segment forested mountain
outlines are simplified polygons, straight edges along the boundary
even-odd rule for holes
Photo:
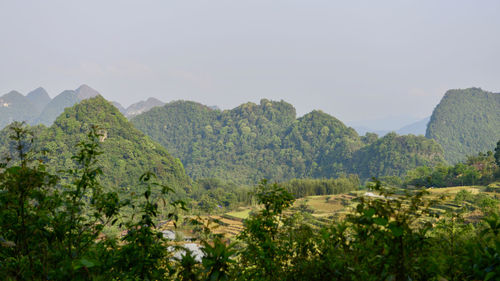
[[[98,97],[85,100],[74,106],[65,110],[56,120],[53,125],[43,132],[40,138],[43,148],[48,150],[49,166],[65,169],[72,167],[73,163],[71,157],[74,153],[74,146],[85,137],[90,125],[98,125],[102,134],[102,148],[104,152],[99,158],[104,174],[103,184],[120,187],[129,187],[138,180],[141,174],[147,171],[154,172],[160,181],[168,183],[173,187],[187,187],[189,183],[187,176],[180,161],[169,154],[166,149],[151,140],[138,130],[112,105],[99,95]]]
[[[39,112],[36,107],[32,104],[28,98],[24,96],[20,93],[16,91],[12,91],[0,97],[0,129],[3,128],[13,121],[22,121],[31,122],[35,118],[36,118]]]
[[[474,155],[480,152],[492,150],[500,137],[500,93],[495,93],[484,91],[479,88],[451,90],[447,91],[443,98],[434,110],[427,128],[426,136],[435,140],[443,147],[446,160],[452,163],[456,163],[465,159],[467,155]]]
[[[37,146],[36,151],[47,151],[42,156],[46,161],[47,165],[53,172],[64,169],[70,169],[75,167],[75,161],[71,158],[74,154],[76,145],[86,137],[92,125],[97,125],[101,134],[101,146],[103,153],[97,158],[103,170],[102,182],[105,187],[116,187],[120,189],[125,188],[135,188],[141,174],[147,171],[155,172],[160,182],[166,183],[173,188],[180,189],[189,187],[190,181],[185,172],[181,162],[172,156],[159,144],[154,142],[137,129],[112,105],[100,96],[83,101],[67,109],[57,118],[52,126],[48,127],[40,126],[34,127]],[[7,141],[8,127],[2,130],[0,139],[4,154]]]
[[[403,176],[408,167],[429,166],[433,166],[437,163],[444,163],[443,151],[439,145],[434,141],[421,136],[409,135],[398,136],[396,133],[392,132],[355,152],[352,158],[351,166],[351,170],[357,173],[362,178],[367,178],[373,176]]]
[[[174,155],[182,160],[188,173],[194,178],[215,177],[239,183],[254,183],[264,177],[279,181],[305,177],[328,178],[360,171],[363,177],[390,175],[400,175],[422,163],[433,165],[442,161],[442,153],[435,143],[422,137],[406,136],[383,138],[379,140],[376,135],[370,134],[361,138],[353,129],[346,126],[339,120],[321,111],[314,111],[297,119],[295,107],[283,101],[278,102],[262,99],[259,104],[247,103],[230,110],[215,110],[195,102],[179,101],[170,103],[137,116],[131,120],[136,127],[162,144]],[[371,167],[377,161],[383,168],[376,169]]]

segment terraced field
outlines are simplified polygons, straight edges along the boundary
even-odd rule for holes
[[[359,196],[380,197],[377,193],[365,190],[359,190],[344,194],[332,195],[313,196],[297,199],[288,213],[297,212],[309,213],[313,219],[314,224],[319,225],[342,219],[355,208],[356,204],[355,198]],[[443,188],[430,188],[426,190],[430,193],[425,197],[430,200],[435,200],[438,202],[431,210],[441,214],[451,210],[456,210],[469,207],[474,210],[467,214],[466,218],[473,220],[481,217],[481,212],[469,203],[458,203],[454,201],[456,195],[462,191],[466,191],[473,195],[484,194],[496,199],[500,199],[500,193],[490,191],[496,189],[493,184],[490,188],[482,186],[467,186]],[[245,207],[222,215],[202,216],[202,220],[218,221],[211,223],[212,233],[223,234],[226,238],[232,238],[239,234],[243,229],[243,223],[244,219],[248,218],[251,212],[259,209],[256,207]],[[165,225],[165,228],[169,229],[173,228],[173,225]],[[185,234],[190,236],[190,230],[184,230]]]

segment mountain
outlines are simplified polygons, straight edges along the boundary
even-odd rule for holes
[[[43,124],[49,127],[59,115],[63,112],[65,108],[70,107],[74,105],[83,100],[99,96],[99,93],[95,90],[84,84],[79,87],[75,90],[68,90],[64,91],[53,99],[47,104],[34,123],[37,124]]]
[[[79,102],[76,92],[72,90],[66,90],[61,93],[55,97],[48,103],[40,114],[38,118],[36,119],[35,124],[43,124],[49,127],[55,120],[64,110],[65,108],[73,106]]]
[[[33,105],[37,110],[40,113],[51,100],[50,96],[48,94],[44,88],[40,87],[30,92],[26,95],[26,97]]]
[[[420,121],[419,118],[407,115],[401,114],[399,115],[394,115],[388,116],[381,118],[372,118],[348,122],[348,125],[354,128],[359,133],[357,134],[363,135],[368,132],[372,133],[376,133],[381,136],[382,136],[392,131],[397,131],[398,129],[410,124]]]
[[[426,131],[426,137],[436,140],[444,149],[446,160],[452,163],[456,163],[465,159],[467,155],[475,155],[479,152],[490,151],[494,149],[496,143],[500,138],[500,93],[495,93],[484,91],[479,88],[471,88],[467,89],[448,90],[433,112]]]
[[[62,169],[68,169],[74,167],[74,161],[70,158],[75,152],[75,145],[86,137],[86,133],[92,125],[97,125],[103,135],[101,139],[102,153],[98,159],[103,171],[102,182],[104,187],[116,186],[123,192],[129,192],[127,188],[134,187],[142,173],[149,171],[156,173],[158,180],[178,189],[189,187],[190,182],[180,161],[169,154],[165,148],[154,142],[137,129],[110,103],[100,96],[83,100],[83,101],[71,107],[65,109],[52,125],[43,132],[40,137],[40,148],[48,151],[46,156],[48,166],[55,170]]]
[[[163,106],[165,103],[155,98],[150,97],[145,101],[141,101],[137,103],[130,105],[126,110],[126,114],[125,114],[128,118],[132,118],[132,117],[142,113],[148,111],[154,107]]]
[[[428,139],[423,136],[407,135],[400,136],[392,132],[355,152],[351,161],[351,170],[356,172],[362,178],[368,178],[374,176],[404,176],[409,167],[428,166],[434,166],[437,164],[445,162],[442,149],[435,141]]]
[[[156,107],[131,119],[132,123],[140,130],[163,145],[174,155],[182,160],[188,174],[196,179],[211,177],[215,177],[242,184],[253,184],[263,178],[279,181],[305,177],[328,178],[351,173],[358,173],[357,169],[363,169],[362,176],[366,178],[370,176],[400,175],[422,163],[434,165],[442,162],[442,151],[434,141],[419,137],[378,138],[376,134],[368,134],[361,138],[354,129],[348,127],[339,120],[321,111],[313,111],[300,118],[296,118],[296,109],[291,105],[283,101],[271,101],[264,99],[258,104],[246,103],[230,110],[219,111],[198,103],[187,101],[178,101],[169,103],[162,107]],[[362,162],[368,160],[370,164],[379,161],[381,166],[394,168],[367,169]],[[385,157],[391,153],[391,157]]]
[[[0,97],[0,129],[3,128],[9,124],[14,121],[22,121],[31,122],[37,116],[38,112],[37,108],[30,102],[28,98],[24,96],[20,93],[16,91],[12,91]]]
[[[98,96],[100,93],[95,90],[84,84],[83,84],[75,90],[76,95],[79,101],[80,101]]]
[[[126,111],[126,109],[119,103],[115,101],[111,101],[112,105],[116,107],[120,112],[121,113],[125,115]]]
[[[430,121],[430,117],[426,117],[426,118],[411,124],[405,126],[396,131],[397,134],[402,135],[412,134],[415,135],[425,135],[427,127],[427,125]]]

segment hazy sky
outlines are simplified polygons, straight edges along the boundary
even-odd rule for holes
[[[231,108],[247,101],[257,102],[262,98],[283,99],[293,104],[301,115],[313,109],[321,109],[346,122],[393,117],[398,120],[428,116],[447,89],[476,86],[495,92],[500,91],[500,1],[440,1],[436,0],[394,1],[235,0],[177,1],[172,0],[150,1],[67,1],[18,1],[0,0],[0,94],[16,89],[24,93],[42,85],[52,97],[66,89],[74,89],[84,83],[98,90],[109,100],[116,100],[126,106],[152,95],[166,102],[177,99],[194,100],[205,104]]]

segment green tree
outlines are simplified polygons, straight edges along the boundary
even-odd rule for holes
[[[495,155],[494,153],[495,161],[498,167],[500,167],[500,139],[497,143],[495,150]]]

